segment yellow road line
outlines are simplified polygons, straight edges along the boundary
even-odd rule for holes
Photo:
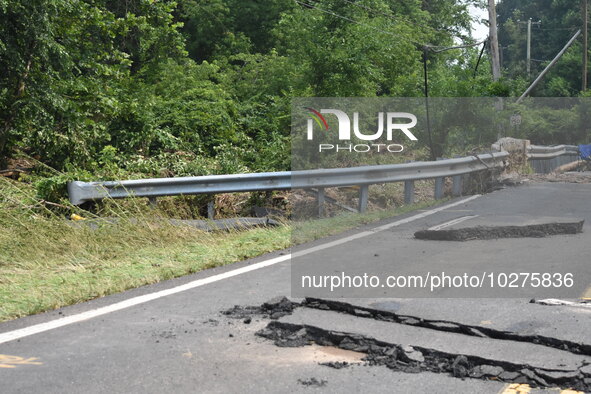
[[[501,394],[526,394],[530,393],[532,388],[527,384],[522,384],[514,383],[508,385],[504,387],[500,393]]]
[[[38,358],[33,357],[26,359],[22,357],[0,354],[0,368],[14,368],[19,365],[42,365],[42,362],[36,361]]]
[[[532,388],[527,384],[521,384],[516,383],[512,384],[507,384],[498,394],[527,394],[531,392]],[[548,390],[554,392],[560,392],[560,394],[586,394],[583,392],[570,389],[553,389]]]
[[[590,286],[585,290],[580,298],[583,300],[591,300],[591,286]]]

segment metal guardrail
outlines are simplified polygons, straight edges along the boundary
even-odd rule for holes
[[[562,165],[575,161],[579,156],[578,146],[572,145],[562,145],[550,146],[530,145],[528,148],[527,155],[529,162],[536,173],[541,173],[546,174],[551,172]]]
[[[551,159],[563,155],[578,155],[578,147],[574,145],[562,145],[550,146],[530,145],[527,154],[528,158],[533,159]]]
[[[68,183],[68,193],[70,201],[73,205],[78,205],[88,201],[99,200],[107,198],[145,197],[152,198],[176,195],[213,194],[241,192],[281,190],[291,188],[291,171],[279,172],[204,176],[190,177],[162,178],[116,181],[90,182],[73,181]]]
[[[318,189],[319,212],[321,214],[325,187],[360,186],[359,211],[364,212],[367,206],[368,194],[368,186],[372,184],[396,182],[405,182],[405,201],[409,203],[413,202],[414,180],[436,179],[435,198],[443,198],[443,177],[453,177],[453,195],[460,195],[462,190],[461,175],[505,165],[502,160],[508,156],[507,151],[466,157],[441,160],[433,162],[418,162],[390,165],[367,166],[344,168],[245,174],[201,176],[195,177],[163,178],[118,181],[88,182],[73,181],[68,183],[68,194],[72,204],[79,205],[85,202],[108,198],[147,197],[153,202],[156,197],[179,195],[209,194],[296,189]],[[210,208],[210,218],[214,215]]]
[[[348,168],[323,169],[292,172],[293,188],[328,187],[334,187],[358,185],[366,185],[437,178],[455,176],[483,170],[499,165],[501,160],[508,156],[508,152],[497,152],[490,154],[484,154],[466,157],[426,162],[414,162],[402,164],[354,167]]]

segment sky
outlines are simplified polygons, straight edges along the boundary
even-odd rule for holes
[[[473,36],[477,41],[481,41],[487,38],[489,31],[488,27],[485,24],[473,22],[472,27],[472,32]],[[486,19],[488,20],[488,11],[485,9],[481,9],[471,6],[470,6],[469,10],[472,17],[476,18],[477,20]]]

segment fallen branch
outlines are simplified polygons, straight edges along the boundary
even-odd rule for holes
[[[564,172],[576,170],[578,168],[583,164],[583,161],[579,160],[578,160],[571,162],[558,167],[553,171],[553,173],[558,174],[564,173]]]

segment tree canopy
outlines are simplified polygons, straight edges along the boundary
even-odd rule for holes
[[[189,0],[177,2],[168,0],[0,0],[0,153],[0,168],[16,155],[25,153],[56,169],[89,171],[110,168],[149,175],[189,175],[289,169],[290,100],[296,96],[421,96],[423,92],[423,47],[446,47],[461,43],[475,43],[470,34],[471,17],[467,7],[481,1],[429,0]],[[574,1],[556,0],[551,2],[504,0],[499,4],[499,26],[506,79],[492,84],[486,52],[475,73],[481,47],[476,46],[439,53],[429,52],[430,90],[433,96],[489,96],[514,94],[525,85],[523,73],[523,26],[516,20],[542,19],[542,26],[534,32],[534,58],[550,59],[581,21]],[[580,84],[580,49],[573,47],[537,94],[576,95]],[[545,63],[538,61],[535,72]]]

